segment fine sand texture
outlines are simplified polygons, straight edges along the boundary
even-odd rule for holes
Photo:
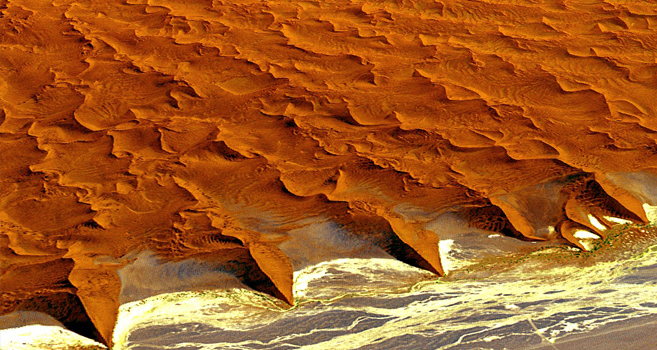
[[[174,275],[196,276],[191,288],[243,286],[294,305],[294,273],[313,265],[342,258],[392,258],[441,276],[484,254],[525,251],[534,245],[559,245],[591,251],[615,224],[644,224],[657,219],[657,10],[654,0],[332,0],[326,1],[250,0],[0,0],[0,314],[34,311],[47,313],[70,330],[109,345],[121,303],[183,288]],[[502,237],[488,244],[487,237]]]

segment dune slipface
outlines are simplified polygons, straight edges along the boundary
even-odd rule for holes
[[[657,219],[657,7],[652,0],[293,1],[61,0],[0,0],[0,297],[2,314],[36,311],[48,314],[72,331],[110,346],[120,305],[165,292],[210,288],[249,288],[295,304],[295,273],[340,259],[394,259],[442,276],[467,265],[469,260],[530,249],[530,243],[590,250],[615,224],[644,224]]]

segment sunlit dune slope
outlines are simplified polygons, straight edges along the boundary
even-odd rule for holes
[[[121,258],[130,252],[151,251],[166,262],[193,259],[213,262],[248,286],[293,303],[293,272],[313,263],[337,257],[386,255],[439,274],[446,273],[440,255],[441,226],[428,224],[449,213],[475,227],[524,240],[547,241],[588,249],[581,232],[604,237],[604,230],[617,222],[647,222],[653,214],[645,209],[657,204],[657,6],[652,0],[293,1],[61,0],[0,0],[0,293],[3,314],[17,310],[47,311],[72,330],[109,343],[121,298],[121,280],[116,271],[131,261]],[[307,227],[320,224],[326,229],[311,231]]]

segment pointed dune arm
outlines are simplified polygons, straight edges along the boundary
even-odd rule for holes
[[[293,268],[288,258],[279,248],[272,244],[256,243],[251,243],[249,247],[250,254],[263,272],[267,275],[283,298],[290,305],[294,305],[293,286]]]
[[[111,350],[112,344],[112,337],[118,314],[118,309],[120,305],[119,298],[121,287],[121,283],[114,266],[110,267],[101,266],[97,268],[88,268],[76,266],[72,271],[69,277],[70,282],[78,289],[77,294],[81,301],[89,317],[102,338],[101,341],[107,345]]]
[[[402,218],[397,215],[391,214],[385,216],[396,235],[405,243],[418,253],[430,266],[436,274],[443,276],[445,272],[442,265],[439,248],[439,237],[434,233],[419,227],[419,224],[408,223]]]
[[[649,220],[643,207],[643,203],[635,196],[626,190],[616,185],[605,176],[596,174],[596,180],[607,194],[614,199],[626,209],[637,216],[643,223],[648,223]]]
[[[262,242],[261,234],[253,231],[236,227],[232,227],[223,231],[223,234],[237,238],[242,241],[245,246],[248,247],[251,256],[261,270],[269,279],[273,284],[279,297],[290,305],[294,305],[293,286],[293,267],[288,257],[278,248],[274,242]]]

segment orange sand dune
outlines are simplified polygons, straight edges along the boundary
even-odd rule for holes
[[[120,259],[130,252],[150,250],[165,260],[199,259],[217,262],[246,285],[293,303],[292,274],[306,264],[348,251],[308,248],[312,242],[333,239],[330,235],[301,236],[295,232],[319,219],[394,257],[439,274],[445,273],[439,252],[440,230],[429,229],[426,224],[443,213],[454,212],[475,227],[527,240],[545,240],[587,248],[575,235],[583,229],[599,235],[620,219],[646,223],[645,204],[657,205],[657,195],[650,185],[657,183],[657,8],[651,0],[560,0],[328,1],[0,0],[0,295],[3,313],[30,309],[51,313],[71,329],[109,344],[120,300],[121,282],[116,271],[130,262]]]

